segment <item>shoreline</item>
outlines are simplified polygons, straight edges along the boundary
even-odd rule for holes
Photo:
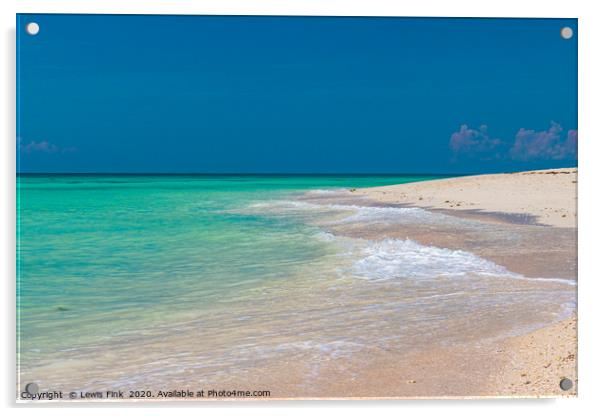
[[[387,238],[415,240],[418,244],[468,251],[492,261],[513,272],[535,278],[558,278],[576,281],[577,273],[577,223],[576,196],[577,168],[568,168],[500,174],[457,177],[378,187],[350,189],[332,198],[313,198],[309,202],[350,204],[364,207],[421,208],[432,213],[441,214],[477,225],[473,227],[445,227],[406,224],[402,227],[373,225],[351,229],[343,227],[332,227],[332,231],[341,235],[376,240]],[[501,230],[512,235],[513,240],[492,237]]]
[[[128,373],[144,370],[137,379],[151,375],[149,388],[169,388],[202,380],[211,387],[244,390],[251,387],[272,390],[274,399],[378,398],[549,397],[573,395],[577,388],[565,393],[559,389],[560,376],[576,380],[576,332],[572,288],[563,289],[568,282],[539,282],[528,277],[541,277],[574,279],[576,271],[567,261],[577,257],[571,249],[576,228],[545,226],[504,216],[433,208],[406,210],[408,204],[380,201],[344,189],[333,192],[309,192],[298,199],[323,204],[357,205],[358,216],[337,208],[299,213],[307,223],[333,235],[364,239],[372,252],[362,252],[360,259],[371,259],[369,270],[390,271],[391,285],[372,282],[368,273],[365,279],[318,279],[321,270],[332,276],[332,264],[348,268],[347,257],[324,257],[325,263],[301,261],[295,279],[273,280],[253,288],[244,299],[182,316],[190,325],[176,325],[167,332],[141,334],[142,344],[123,338],[110,349],[97,345],[99,354],[84,354],[75,361],[73,352],[22,373],[25,377],[70,390],[81,388],[105,388],[110,381],[119,386],[132,382],[116,362],[130,356]],[[400,279],[426,267],[416,281],[448,273],[455,253],[436,248],[462,250],[502,266],[527,278],[498,280],[479,285],[477,280],[452,278],[447,282],[412,286],[415,279]],[[497,269],[479,261],[474,269],[466,268],[474,258],[460,255],[463,262],[455,266],[461,273],[481,273]],[[422,254],[420,247],[379,244],[382,239],[411,239],[421,246],[434,246],[434,253]],[[242,215],[271,214],[265,206],[258,206]],[[388,187],[425,186],[429,181]],[[148,356],[139,358],[139,345],[144,345]],[[363,192],[382,192],[380,188],[359,188]],[[276,206],[275,214],[287,213],[286,208]],[[440,266],[428,269],[434,257]],[[185,372],[174,371],[184,362]],[[557,313],[558,307],[568,306],[563,313]],[[451,284],[448,290],[441,293],[437,290]],[[399,307],[403,302],[410,306],[405,310]]]
[[[549,247],[541,239],[542,251],[518,244],[515,252],[505,257],[494,251],[481,250],[478,254],[526,277],[552,277],[562,269],[560,263],[575,262],[574,266],[564,270],[562,278],[576,281],[577,183],[577,167],[501,174],[468,176],[388,186],[358,189],[351,192],[370,204],[403,207],[419,207],[429,211],[487,224],[495,224],[504,227],[514,227],[518,232],[527,229],[536,235],[545,231],[560,239],[561,252],[554,247]],[[427,384],[423,389],[415,388],[417,395],[446,394],[445,381],[453,384],[460,373],[468,372],[471,379],[478,379],[472,391],[479,391],[479,396],[542,397],[577,396],[577,319],[575,310],[569,318],[558,320],[524,334],[505,337],[499,342],[486,342],[482,345],[472,345],[462,351],[454,347],[437,352],[436,359],[433,351],[425,352],[425,357],[414,357],[428,372],[438,372],[441,378],[430,382],[439,382],[440,390],[434,391]],[[421,244],[436,245],[452,249],[465,249],[474,236],[439,236],[433,231],[417,230],[385,232],[386,237],[414,239]],[[568,392],[559,388],[560,379],[567,377],[575,384]],[[469,389],[455,394],[474,396]]]

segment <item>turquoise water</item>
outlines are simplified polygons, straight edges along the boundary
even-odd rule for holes
[[[19,363],[22,377],[59,386],[70,381],[77,387],[100,386],[113,387],[140,383],[178,381],[192,377],[219,377],[256,366],[263,359],[294,356],[307,363],[340,357],[373,345],[407,348],[437,341],[454,342],[459,334],[466,336],[512,330],[555,318],[574,297],[573,289],[562,283],[527,280],[473,254],[425,246],[404,240],[371,241],[333,235],[333,226],[350,230],[363,226],[400,227],[407,225],[454,230],[480,229],[478,224],[415,208],[342,206],[350,189],[436,179],[432,176],[125,176],[25,175],[18,180],[18,299]],[[321,195],[337,197],[339,202],[319,203]]]
[[[311,262],[330,250],[326,242],[307,237],[316,231],[293,218],[273,217],[235,212],[255,202],[287,198],[307,190],[374,186],[433,179],[429,176],[286,176],[46,176],[21,176],[19,183],[19,297],[21,353],[26,361],[29,351],[34,356],[96,342],[101,338],[139,329],[161,317],[161,323],[168,324],[166,313],[178,317],[178,312],[212,307],[262,282],[291,278],[290,268],[296,264]]]

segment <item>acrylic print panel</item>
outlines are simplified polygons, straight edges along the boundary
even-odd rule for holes
[[[577,21],[573,19],[493,19],[186,16],[49,15],[18,15],[18,276],[18,398],[22,400],[176,400],[312,398],[370,398],[524,396],[576,395],[576,351]]]

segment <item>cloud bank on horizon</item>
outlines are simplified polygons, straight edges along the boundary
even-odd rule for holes
[[[551,121],[550,126],[547,130],[539,131],[524,128],[520,128],[514,137],[513,141],[507,141],[493,137],[489,134],[487,125],[482,125],[475,129],[471,128],[466,124],[461,125],[460,129],[451,135],[449,145],[455,160],[466,158],[476,159],[485,161],[490,160],[511,160],[523,162],[532,161],[557,161],[566,160],[577,161],[577,152],[578,130],[570,129],[563,135],[563,127],[558,123]]]

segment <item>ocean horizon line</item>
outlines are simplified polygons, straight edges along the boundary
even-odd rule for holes
[[[113,176],[261,176],[265,177],[288,176],[310,177],[325,176],[352,176],[356,177],[387,176],[391,177],[402,176],[465,176],[486,174],[490,173],[394,173],[351,173],[347,172],[335,173],[293,173],[289,172],[267,173],[244,173],[228,172],[224,173],[186,172],[179,172],[175,173],[167,172],[16,172],[16,176]]]
[[[323,173],[308,173],[286,172],[269,173],[267,172],[254,173],[234,172],[216,173],[212,172],[123,172],[16,172],[16,177],[51,176],[201,176],[237,176],[260,177],[336,177],[344,176],[359,177],[381,176],[388,177],[413,176],[419,177],[424,176],[447,176],[452,177],[478,175],[486,175],[492,173],[435,173],[431,172],[419,173],[355,173],[351,172]],[[499,172],[502,173],[511,173],[509,172]]]
[[[579,166],[563,166],[559,167],[548,167],[533,169],[526,169],[503,171],[469,172],[371,172],[272,172],[165,172],[20,172],[16,171],[16,176],[126,176],[244,176],[267,177],[307,177],[330,176],[347,176],[360,177],[381,176],[385,177],[408,176],[445,176],[454,177],[497,174],[508,174],[531,171],[561,169],[577,169]]]

